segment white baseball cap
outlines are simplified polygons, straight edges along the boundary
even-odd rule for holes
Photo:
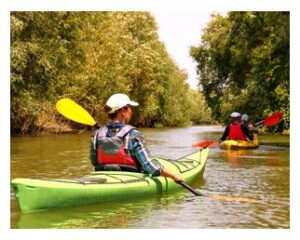
[[[106,105],[112,109],[108,112],[109,114],[113,113],[118,110],[127,105],[136,106],[140,105],[136,102],[131,100],[130,99],[126,94],[118,93],[113,95],[107,100]]]
[[[233,118],[236,118],[241,116],[242,115],[238,112],[232,112],[230,116]]]

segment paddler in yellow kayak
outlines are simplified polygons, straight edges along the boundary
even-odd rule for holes
[[[254,137],[253,138],[253,134],[249,129],[248,124],[242,124],[241,121],[241,114],[238,112],[232,112],[230,116],[231,118],[231,123],[228,125],[226,127],[221,138],[220,137],[219,141],[222,142],[226,140],[236,140],[253,141]]]
[[[247,129],[247,126],[250,132],[251,133],[258,133],[258,130],[253,124],[249,123],[249,117],[246,113],[242,115],[241,118],[241,123],[243,126],[244,124]]]
[[[132,106],[138,106],[138,102],[132,101],[126,94],[118,93],[111,96],[107,101],[104,109],[107,114],[110,121],[107,125],[100,128],[93,134],[91,146],[91,162],[95,167],[95,171],[121,171],[142,172],[151,174],[153,176],[163,176],[171,178],[175,181],[182,181],[183,179],[181,175],[173,173],[153,161],[146,146],[143,134],[134,127],[128,124],[132,116]]]

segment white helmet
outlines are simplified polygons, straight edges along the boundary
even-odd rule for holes
[[[244,114],[241,116],[241,120],[247,122],[248,122],[249,118],[250,117],[246,114]]]

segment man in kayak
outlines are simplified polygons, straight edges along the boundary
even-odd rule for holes
[[[253,135],[250,131],[248,127],[248,125],[242,124],[241,123],[241,114],[237,112],[234,112],[230,114],[231,119],[231,123],[228,125],[226,127],[222,137],[218,140],[221,142],[227,140],[225,139],[234,140],[242,140],[246,141],[248,140],[253,141]]]
[[[137,102],[133,101],[125,94],[118,93],[111,96],[107,101],[104,110],[108,113],[108,117],[111,121],[106,126],[102,127],[95,132],[92,137],[91,152],[91,162],[95,167],[95,171],[124,171],[141,172],[150,174],[153,176],[160,176],[169,177],[176,181],[181,181],[183,180],[181,175],[175,174],[167,170],[150,158],[149,152],[146,146],[143,134],[134,127],[128,124],[132,116],[132,106],[138,106]]]

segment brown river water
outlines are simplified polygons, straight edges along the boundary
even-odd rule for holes
[[[197,188],[200,192],[210,195],[219,194],[232,197],[243,197],[259,200],[255,203],[217,200],[209,197],[198,197],[184,189],[174,193],[131,200],[65,208],[56,210],[21,214],[18,208],[14,194],[11,190],[11,229],[17,228],[92,229],[96,228],[125,229],[146,229],[169,228],[183,229],[196,228],[245,228],[250,229],[279,228],[288,229],[290,225],[290,184],[289,136],[273,134],[259,135],[261,145],[258,149],[247,150],[225,151],[217,147],[210,150],[205,171],[201,183]],[[86,131],[81,133],[40,136],[24,136],[11,138],[11,178],[75,178],[87,174],[93,170],[89,158],[89,144],[91,132]],[[218,139],[224,128],[216,126],[194,126],[184,128],[142,129],[152,156],[175,159],[196,151],[191,145],[201,141]]]

